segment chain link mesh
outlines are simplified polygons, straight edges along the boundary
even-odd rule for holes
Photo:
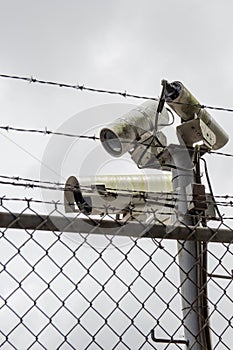
[[[182,298],[178,254],[183,254],[186,249],[183,241],[177,246],[176,240],[143,238],[134,238],[95,234],[95,229],[110,216],[105,214],[99,221],[99,225],[92,227],[89,234],[73,233],[58,231],[41,231],[39,226],[33,230],[23,226],[19,229],[12,228],[16,220],[20,226],[22,215],[31,214],[36,218],[42,218],[40,203],[28,201],[21,202],[9,201],[1,199],[1,214],[16,212],[11,223],[1,228],[0,251],[1,260],[0,285],[0,339],[1,349],[156,349],[186,349],[182,311]],[[232,308],[232,247],[229,243],[210,243],[202,246],[197,264],[206,250],[208,254],[208,266],[206,283],[202,285],[201,293],[208,291],[208,326],[210,330],[214,349],[231,349],[233,329]],[[58,216],[63,217],[58,205],[54,203],[51,207],[48,217]],[[212,233],[226,227],[222,221]],[[202,317],[200,310],[195,310]]]

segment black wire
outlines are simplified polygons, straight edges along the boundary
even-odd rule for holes
[[[215,198],[212,187],[208,171],[207,163],[205,159],[203,158],[200,159],[203,161],[204,165],[205,173],[209,189],[210,193],[214,203],[214,205],[216,209],[218,215],[221,220],[223,220],[223,218],[220,212],[217,204]]]
[[[151,100],[159,101],[158,100],[158,98],[139,95],[128,93],[125,89],[122,93],[122,91],[115,91],[97,88],[87,87],[84,85],[77,84],[75,85],[65,83],[50,81],[48,81],[37,79],[33,77],[26,77],[18,76],[14,75],[0,74],[0,78],[6,78],[15,80],[19,80],[26,81],[30,83],[36,83],[46,85],[56,86],[62,88],[69,88],[81,91],[88,91],[92,92],[103,93],[121,96],[125,98],[130,97],[138,99]],[[206,105],[194,104],[190,104],[179,102],[174,102],[173,100],[173,103],[184,105],[189,105],[194,107],[198,107],[201,109],[208,109],[220,111],[224,111],[233,113],[233,109],[231,108],[219,107]]]
[[[167,84],[166,80],[163,80],[162,83],[162,90],[160,95],[156,112],[155,117],[155,123],[154,132],[156,133],[158,129],[158,121],[159,115],[162,111],[165,103],[165,98],[166,86],[166,82]]]
[[[76,138],[86,139],[99,140],[99,137],[97,137],[94,135],[82,135],[67,133],[59,132],[48,130],[47,130],[46,126],[44,130],[40,129],[31,129],[19,128],[8,126],[0,126],[0,129],[7,131],[7,132],[12,131],[20,132],[33,133],[37,133],[45,135],[52,135],[69,137]]]
[[[163,79],[162,84],[163,87],[159,98],[159,102],[155,113],[155,122],[153,134],[150,136],[145,140],[141,143],[143,144],[151,138],[151,140],[148,145],[144,145],[146,146],[145,149],[140,156],[138,161],[137,164],[138,168],[141,169],[144,167],[141,164],[141,162],[144,156],[148,150],[152,145],[154,141],[155,140],[159,147],[165,148],[157,136],[159,116],[163,109],[165,102],[165,101],[166,81],[164,80]],[[172,124],[168,124],[166,126],[170,125]],[[160,126],[164,126],[166,125],[162,125]]]
[[[65,185],[65,183],[48,181],[38,180],[34,179],[24,178],[17,176],[12,176],[0,175],[0,179],[1,178],[13,181],[0,181],[0,185],[5,185],[18,186],[32,189],[36,188],[40,188],[49,190],[62,191],[75,191],[76,187],[71,185],[69,186]],[[133,196],[136,198],[140,198],[148,203],[160,200],[162,199],[166,202],[179,201],[184,201],[179,199],[179,195],[174,192],[160,192],[162,191],[151,192],[136,190],[115,188],[109,187],[105,187],[105,190],[110,193],[119,191],[121,196]],[[223,206],[228,206],[233,207],[233,201],[226,202],[222,201],[215,201],[216,205]],[[93,192],[93,187],[90,185],[80,185],[80,188],[86,192],[91,193]],[[232,198],[233,196],[227,195],[221,195],[215,196],[211,195],[212,199],[219,198],[223,198],[225,199]],[[213,201],[206,201],[206,200],[202,202],[209,204]]]
[[[233,157],[233,154],[226,153],[214,151],[208,151],[208,154],[212,154],[224,156],[229,157]]]
[[[173,125],[175,121],[175,117],[174,114],[171,109],[167,108],[166,108],[169,113],[170,113],[172,117],[172,121],[170,123],[166,124],[160,124],[160,126],[164,127]]]
[[[54,86],[61,88],[68,88],[81,91],[87,91],[100,93],[104,93],[113,95],[117,95],[121,96],[125,98],[130,97],[137,99],[152,100],[158,101],[158,98],[138,95],[129,93],[128,94],[126,90],[122,91],[116,91],[97,88],[87,87],[83,85],[77,84],[76,85],[63,83],[59,82],[40,80],[33,77],[24,77],[12,75],[2,74],[0,74],[0,78],[6,78],[10,79],[26,81],[30,83],[35,83]]]
[[[37,133],[43,135],[51,135],[64,136],[76,138],[85,139],[100,140],[100,138],[94,135],[86,135],[74,134],[59,132],[48,130],[47,130],[46,126],[45,129],[32,129],[20,128],[8,126],[0,126],[0,130],[4,130],[8,132],[13,131],[25,133]],[[209,151],[206,153],[210,154],[224,156],[233,158],[233,154],[215,151]],[[175,119],[174,115],[171,110],[167,108],[168,112],[172,115],[172,120],[170,123],[166,124],[161,124],[161,126],[165,126],[163,127],[169,126],[174,124]],[[140,140],[138,143],[140,144]],[[150,138],[149,136],[148,139]]]

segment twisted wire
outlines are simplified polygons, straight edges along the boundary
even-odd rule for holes
[[[121,96],[125,98],[129,97],[137,99],[152,100],[158,101],[159,99],[160,98],[141,95],[140,95],[129,93],[126,90],[122,91],[109,90],[105,89],[99,88],[88,87],[82,84],[68,84],[66,83],[47,80],[43,80],[32,77],[25,77],[16,75],[0,74],[0,78],[5,78],[9,79],[25,81],[29,83],[36,83],[38,84],[54,86],[62,88],[67,88],[82,91],[87,91],[91,92],[102,93]],[[196,105],[196,104],[191,105],[203,109],[208,109],[227,112],[233,113],[233,108],[220,107],[201,104]],[[172,102],[174,103],[188,105],[190,104],[179,102]]]

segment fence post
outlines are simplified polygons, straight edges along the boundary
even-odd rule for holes
[[[192,241],[178,241],[179,262],[180,272],[180,279],[182,302],[184,332],[185,338],[188,344],[188,349],[197,350],[203,350],[205,342],[202,336],[202,331],[200,315],[201,315],[200,292],[198,275],[201,268],[198,253],[198,242]],[[178,199],[176,204],[177,216],[178,221],[186,225],[188,231],[188,226],[193,226],[194,224],[192,216],[188,215],[188,208],[187,187],[195,182],[192,158],[192,150],[188,152],[183,146],[178,146],[173,148],[171,154],[174,167],[172,170],[172,175],[173,189],[176,194]]]

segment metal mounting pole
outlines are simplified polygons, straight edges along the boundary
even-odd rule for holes
[[[197,245],[197,242],[185,241],[178,241],[180,276],[183,314],[183,321],[185,338],[189,344],[187,349],[198,350],[202,350],[206,348],[203,345],[201,333],[200,312],[201,314],[199,299],[199,282],[198,278],[199,260]],[[177,213],[177,220],[188,226],[193,226],[194,224],[191,216],[187,215],[188,209],[187,195],[186,190],[188,186],[194,183],[194,175],[192,157],[193,150],[189,151],[181,146],[174,147],[174,144],[170,152],[174,166],[172,173],[173,188],[174,192],[178,194],[178,199],[176,207]]]
[[[208,302],[207,279],[207,274],[208,276],[207,269],[207,242],[197,242],[199,258],[199,266],[198,264],[199,270],[199,302],[201,315],[200,319],[201,327],[201,331],[202,341],[206,349],[211,350],[212,348],[212,343],[210,331],[209,321]],[[196,146],[195,163],[195,179],[197,184],[201,185],[201,180],[200,159],[201,154],[200,150],[200,146]],[[196,220],[197,225],[200,220],[203,226],[207,228],[205,213],[205,209],[199,211],[199,215],[197,215]],[[199,203],[203,206],[203,204]],[[198,214],[198,210],[196,213]]]

